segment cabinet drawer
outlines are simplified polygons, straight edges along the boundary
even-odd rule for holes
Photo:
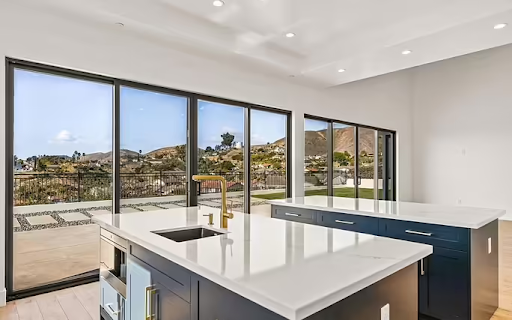
[[[322,212],[318,212],[318,217],[317,221],[319,225],[325,226],[333,228],[377,235],[379,231],[379,220],[375,218],[370,217],[347,214],[340,213]]]
[[[469,240],[469,230],[465,228],[453,227],[421,223],[386,219],[381,219],[379,223],[380,235],[410,241],[418,242],[446,248],[468,252]]]
[[[290,207],[272,206],[272,217],[275,218],[293,221],[305,223],[316,224],[316,211],[312,210],[295,208]]]
[[[124,320],[124,298],[111,286],[103,279],[100,278],[100,286],[101,290],[100,297],[100,304],[105,310],[108,314],[113,320]]]

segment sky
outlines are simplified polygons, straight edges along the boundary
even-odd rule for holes
[[[14,127],[14,154],[22,159],[35,155],[72,155],[75,150],[81,153],[109,152],[112,148],[112,119],[113,89],[111,85],[68,78],[22,70],[15,70]],[[126,87],[121,88],[120,118],[121,148],[146,153],[159,148],[185,144],[187,135],[187,98]],[[243,142],[244,126],[244,108],[203,101],[198,102],[198,143],[200,148],[214,147],[222,142],[220,135],[228,131],[235,136],[235,141]],[[251,110],[251,141],[253,145],[271,143],[286,136],[286,116],[279,114],[255,110]]]

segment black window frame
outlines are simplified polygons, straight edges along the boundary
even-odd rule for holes
[[[396,160],[397,156],[396,149],[396,130],[387,129],[361,124],[340,120],[333,119],[309,114],[304,114],[304,119],[306,119],[326,122],[328,124],[327,129],[327,192],[328,196],[334,196],[333,175],[334,177],[333,158],[333,153],[334,149],[333,140],[333,124],[340,124],[354,127],[355,132],[354,135],[355,156],[354,163],[355,194],[355,198],[359,198],[359,185],[358,181],[359,173],[359,129],[362,128],[374,130],[380,133],[390,134],[391,138],[391,146],[392,150],[391,154],[392,158],[389,168],[392,174],[391,181],[391,193],[384,191],[386,195],[388,195],[391,201],[396,201]]]
[[[250,180],[250,113],[253,109],[286,115],[286,196],[291,198],[292,190],[292,183],[291,156],[292,152],[291,133],[291,111],[252,103],[218,97],[195,92],[186,91],[98,74],[8,57],[5,57],[5,65],[6,94],[5,99],[5,199],[5,229],[6,233],[5,252],[5,281],[8,301],[62,289],[81,284],[97,281],[97,275],[15,291],[13,281],[13,258],[14,252],[13,233],[13,184],[14,106],[14,70],[17,69],[82,80],[97,82],[112,85],[113,89],[112,116],[113,141],[112,146],[113,160],[113,197],[112,202],[113,212],[118,213],[121,206],[120,169],[119,155],[120,151],[120,93],[121,87],[126,87],[188,98],[187,119],[187,167],[186,172],[188,185],[187,206],[198,206],[196,183],[191,179],[192,175],[197,174],[198,154],[198,114],[197,109],[199,100],[219,103],[241,107],[245,108],[244,125],[244,167],[249,169],[244,171],[244,211],[250,214],[250,192],[251,187]]]

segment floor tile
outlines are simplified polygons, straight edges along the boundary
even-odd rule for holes
[[[89,220],[90,218],[83,214],[79,212],[72,212],[68,213],[65,213],[59,214],[59,216],[68,222],[77,221]]]
[[[143,210],[144,211],[149,211],[162,210],[162,209],[152,205],[147,205],[145,206],[137,206],[138,208]]]
[[[182,206],[175,204],[158,204],[160,207],[169,208],[169,209],[174,208],[182,208]]]
[[[125,208],[121,208],[120,211],[122,213],[131,213],[140,212],[140,211],[131,207],[123,207]]]
[[[87,210],[88,213],[92,215],[99,215],[109,214],[113,213],[109,210]]]
[[[57,223],[57,222],[54,218],[49,215],[44,215],[40,216],[34,216],[28,217],[26,218],[31,225],[41,225]]]

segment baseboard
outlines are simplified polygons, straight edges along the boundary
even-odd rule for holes
[[[6,290],[4,287],[1,291],[0,289],[0,307],[4,307],[6,304]]]

